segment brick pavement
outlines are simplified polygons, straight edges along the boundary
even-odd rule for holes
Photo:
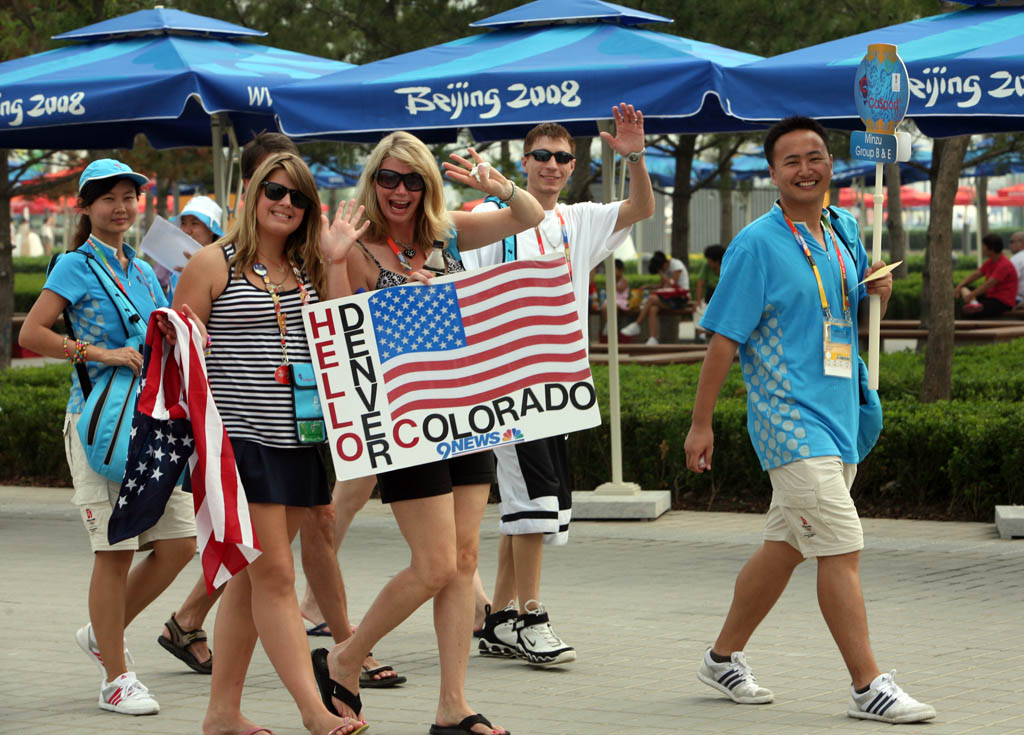
[[[776,692],[774,705],[736,706],[695,680],[695,669],[704,647],[714,638],[729,602],[734,575],[759,542],[759,516],[678,512],[651,523],[577,523],[568,547],[548,551],[543,590],[556,630],[579,650],[579,662],[563,669],[537,670],[518,662],[471,657],[467,688],[472,705],[517,734],[602,735],[609,733],[887,733],[892,726],[846,718],[846,673],[815,604],[813,562],[798,569],[787,591],[746,650],[760,681]],[[897,668],[897,682],[938,709],[938,719],[919,728],[926,733],[1024,733],[1024,541],[999,540],[992,524],[867,520],[862,570],[874,645],[882,669]],[[73,633],[85,620],[90,554],[67,490],[0,487],[0,557],[5,561],[0,601],[0,733],[102,735],[114,733],[199,734],[209,680],[189,671],[154,643],[162,623],[180,602],[199,570],[195,562],[128,630],[127,642],[136,659],[136,671],[162,704],[159,716],[134,718],[100,711],[96,706],[98,672],[74,645]],[[377,646],[377,656],[410,678],[403,688],[363,693],[373,735],[424,734],[433,716],[438,681],[435,644],[429,608],[425,606]],[[373,501],[354,523],[341,554],[355,620],[388,576],[405,564],[409,554],[388,511]],[[280,735],[301,735],[298,713],[259,648],[246,685],[245,712]],[[484,523],[481,568],[487,587],[492,585],[496,553],[495,509],[491,507]]]

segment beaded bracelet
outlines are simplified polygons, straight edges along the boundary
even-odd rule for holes
[[[512,183],[512,189],[508,197],[504,199],[499,198],[499,202],[500,201],[505,204],[508,204],[515,198],[517,187],[514,182],[510,182]]]
[[[204,356],[209,356],[212,352],[212,338],[208,333],[203,347],[203,352]]]
[[[68,348],[68,337],[63,337],[63,349],[65,357],[71,364],[77,364],[86,362],[86,351],[89,344],[81,340],[76,340],[74,344],[74,353],[72,354]]]

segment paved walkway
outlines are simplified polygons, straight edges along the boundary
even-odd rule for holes
[[[734,575],[759,542],[760,520],[758,516],[675,512],[653,523],[578,523],[569,546],[548,552],[543,591],[557,631],[580,651],[578,663],[561,669],[537,670],[518,662],[470,657],[468,688],[470,703],[518,735],[603,735],[613,733],[744,733],[890,732],[892,726],[846,718],[848,678],[815,603],[813,563],[797,570],[787,592],[746,649],[761,682],[777,693],[774,705],[735,706],[695,680],[695,668],[706,645],[714,638],[730,599]],[[936,706],[939,718],[917,730],[929,733],[1024,733],[1024,541],[999,541],[993,525],[868,519],[862,573],[874,643],[882,668],[899,668],[898,680],[915,696]],[[173,586],[130,627],[127,640],[140,675],[164,708],[159,716],[135,718],[101,712],[96,706],[99,673],[74,644],[73,633],[86,619],[86,595],[91,564],[86,540],[66,490],[0,487],[0,553],[4,570],[0,596],[0,733],[100,735],[115,733],[198,734],[209,680],[188,670],[154,643],[162,623],[179,603],[199,571],[195,561]],[[377,656],[410,678],[403,688],[363,693],[372,735],[425,735],[435,707],[438,673],[429,606],[425,606],[377,646]],[[407,550],[388,511],[373,501],[354,523],[341,553],[353,615],[357,620],[385,579],[407,562]],[[302,735],[298,714],[262,652],[258,649],[246,684],[246,714],[282,735]],[[481,569],[488,587],[493,581],[496,544],[494,507],[484,522]]]

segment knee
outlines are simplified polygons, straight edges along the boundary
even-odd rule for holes
[[[265,552],[260,558],[249,566],[249,577],[255,594],[268,595],[272,594],[293,593],[295,581],[294,569],[290,556],[285,559],[277,559],[270,556]]]
[[[185,567],[195,555],[197,546],[195,537],[189,537],[166,542],[155,549],[155,553],[161,558],[180,569]]]
[[[430,592],[432,596],[438,593],[454,579],[458,571],[457,555],[452,549],[451,553],[435,553],[417,563],[414,559],[413,567],[422,583]]]
[[[478,542],[461,545],[457,551],[456,558],[456,564],[457,574],[462,575],[472,575],[476,571],[478,564]]]

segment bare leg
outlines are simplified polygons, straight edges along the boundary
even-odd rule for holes
[[[663,304],[660,298],[654,294],[650,294],[647,304],[648,316],[648,327],[649,337],[657,338],[659,336],[658,315],[659,311]]]
[[[818,557],[817,583],[819,606],[851,675],[855,688],[863,688],[880,674],[870,646],[866,612],[861,587],[859,572],[859,551],[846,554]]]
[[[347,639],[350,627],[347,612],[347,602],[337,554],[353,518],[368,500],[376,482],[376,476],[371,476],[335,483],[332,506],[333,514],[314,508],[310,519],[302,525],[302,563],[307,582],[306,591],[300,606],[303,617],[314,623],[325,620],[337,641]]]
[[[804,559],[800,552],[785,542],[765,541],[746,563],[736,579],[733,600],[725,622],[712,650],[717,654],[727,656],[736,651],[742,651],[753,632],[771,609],[784,590],[794,569]]]
[[[348,724],[347,732],[355,729],[356,723],[330,714],[323,705],[316,686],[308,654],[308,646],[294,590],[294,573],[290,544],[301,522],[308,514],[307,509],[262,503],[251,503],[249,509],[263,553],[245,569],[247,583],[228,590],[219,612],[216,627],[219,652],[212,677],[210,701],[203,727],[206,735],[234,734],[253,726],[242,716],[240,707],[244,680],[258,631],[261,642],[277,673],[298,707],[307,730],[321,735],[336,727]]]
[[[153,550],[141,561],[132,568],[127,577],[125,619],[126,626],[144,609],[163,592],[194,556],[196,549],[196,537],[153,541]]]
[[[512,537],[502,534],[499,540],[498,558],[496,578],[493,600],[495,605],[504,608],[511,601],[516,600],[516,573]]]
[[[474,571],[473,580],[475,600],[473,630],[478,631],[482,629],[484,621],[486,606],[490,606],[491,602],[486,595],[478,569]]]
[[[441,689],[435,722],[442,725],[454,725],[475,712],[469,705],[465,695],[465,680],[473,613],[473,577],[477,564],[480,527],[490,488],[483,484],[457,487],[453,490],[456,543],[456,574],[434,598],[434,623],[438,641],[441,669]],[[491,730],[482,725],[474,725],[474,731],[486,734],[504,732],[500,729]]]
[[[203,628],[206,617],[225,589],[224,586],[214,591],[212,595],[207,594],[205,580],[201,575],[183,603],[174,614],[175,619],[184,632]],[[210,658],[209,648],[206,641],[196,641],[187,647],[200,663],[205,662]],[[165,625],[160,635],[170,640],[170,633]]]
[[[102,656],[106,673],[106,681],[111,681],[127,671],[124,655],[125,604],[127,580],[134,551],[99,551],[94,554],[94,565],[90,582],[88,602],[90,620],[97,645]]]
[[[451,582],[456,573],[456,535],[453,496],[449,494],[392,502],[391,509],[411,551],[411,564],[391,578],[377,596],[353,635],[346,641],[334,647],[327,659],[331,678],[353,692],[358,692],[358,677],[362,661],[377,642],[425,602],[433,597]],[[335,705],[341,713],[348,709],[335,699]]]
[[[543,534],[535,533],[511,536],[515,567],[516,596],[519,602],[519,610],[522,615],[526,613],[525,604],[531,600],[539,600],[539,592],[543,554]]]

